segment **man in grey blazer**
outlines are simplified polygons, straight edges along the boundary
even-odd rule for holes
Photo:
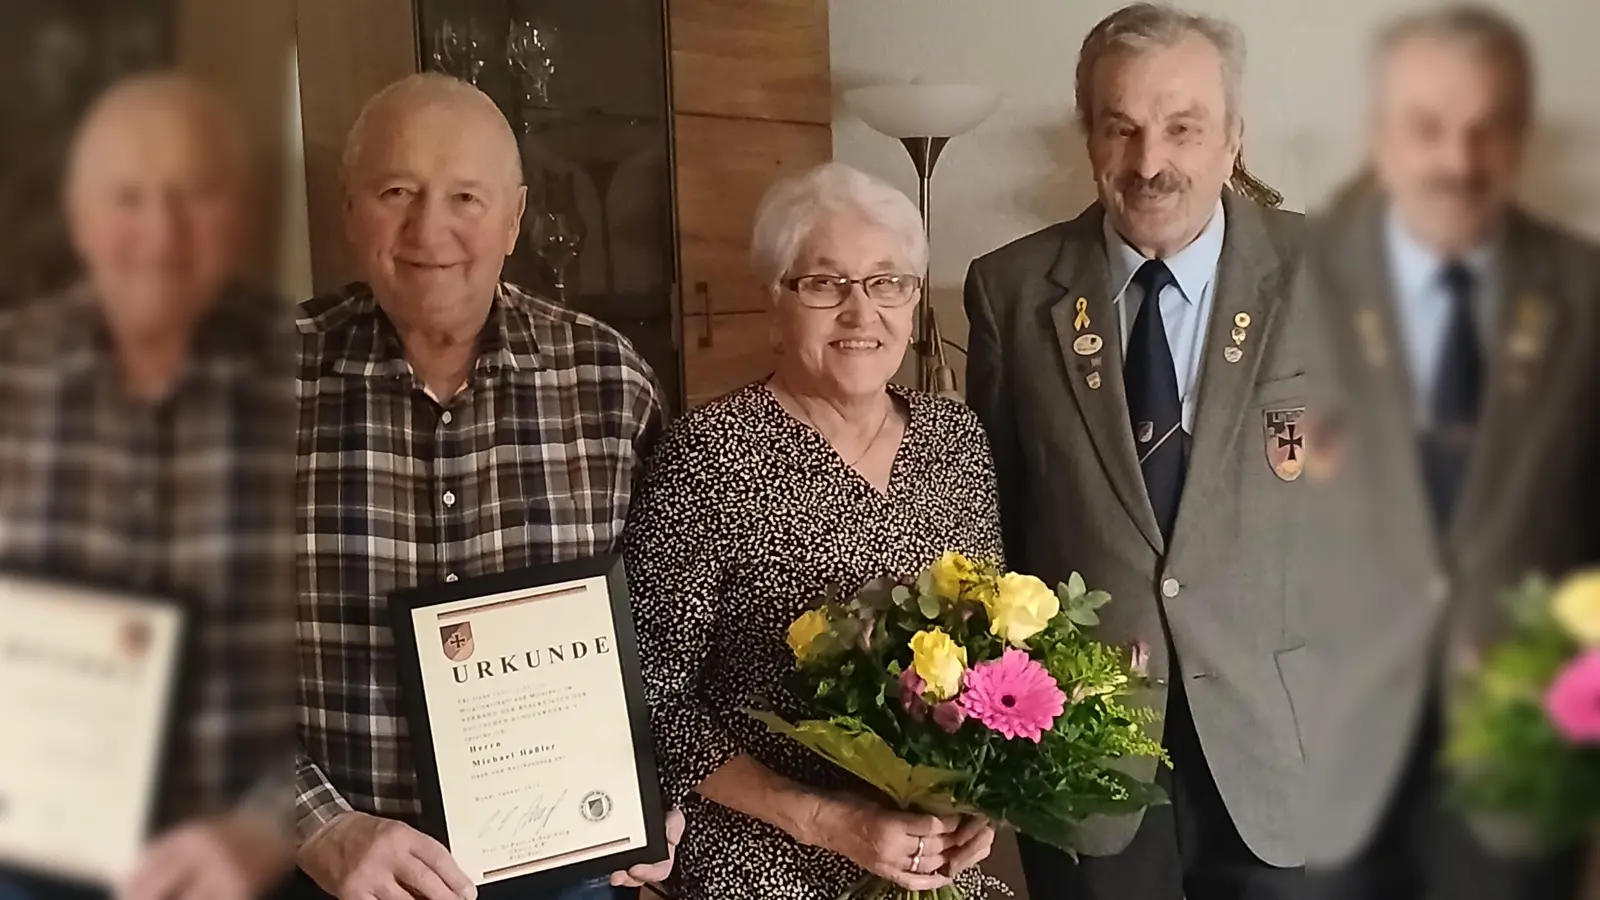
[[[1563,900],[1574,897],[1581,854],[1573,849],[1538,858],[1518,856],[1466,823],[1444,800],[1437,762],[1442,701],[1453,665],[1476,655],[1497,632],[1503,591],[1535,572],[1553,576],[1600,558],[1600,505],[1595,482],[1600,420],[1600,249],[1523,214],[1512,201],[1534,105],[1530,54],[1516,27],[1499,13],[1460,5],[1394,22],[1377,47],[1371,189],[1348,196],[1313,229],[1300,302],[1320,316],[1342,402],[1341,478],[1360,509],[1352,530],[1360,555],[1311,613],[1318,673],[1305,820],[1312,896],[1334,900]]]
[[[973,262],[964,295],[971,327],[968,396],[990,434],[998,472],[1008,564],[1053,582],[1075,570],[1114,598],[1102,613],[1101,639],[1148,647],[1153,705],[1167,713],[1160,736],[1176,764],[1170,773],[1146,765],[1135,774],[1164,782],[1175,802],[1136,816],[1092,821],[1081,831],[1081,861],[1024,840],[1023,857],[1031,896],[1045,900],[1274,900],[1298,895],[1303,873],[1294,809],[1304,764],[1296,707],[1307,688],[1303,629],[1293,599],[1313,544],[1306,530],[1312,504],[1304,468],[1309,336],[1290,295],[1298,264],[1301,216],[1262,208],[1223,188],[1240,148],[1241,35],[1230,24],[1152,4],[1138,4],[1109,15],[1085,39],[1077,70],[1077,105],[1100,199],[1077,217],[1016,241]]]

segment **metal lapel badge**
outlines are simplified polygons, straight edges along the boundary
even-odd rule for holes
[[[1307,451],[1304,419],[1305,407],[1289,408],[1267,410],[1263,413],[1266,455],[1270,466],[1275,475],[1285,482],[1296,481],[1303,472]]]

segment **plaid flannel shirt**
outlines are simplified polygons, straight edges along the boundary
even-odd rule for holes
[[[400,699],[386,598],[390,591],[618,550],[635,477],[661,419],[658,387],[648,366],[624,337],[593,319],[501,284],[480,338],[479,357],[462,391],[440,404],[411,372],[395,331],[365,284],[354,284],[338,295],[315,298],[302,305],[298,495],[299,587],[298,639],[301,753],[297,761],[297,829],[301,842],[348,808],[418,825],[421,811],[408,729]]]
[[[0,422],[0,564],[180,598],[188,604],[192,635],[158,807],[158,827],[240,806],[286,816],[293,742],[293,382],[290,309],[282,300],[241,290],[229,291],[202,325],[185,368],[171,395],[155,405],[137,401],[124,392],[96,302],[85,287],[7,313],[0,323],[0,395],[7,399],[8,413]]]

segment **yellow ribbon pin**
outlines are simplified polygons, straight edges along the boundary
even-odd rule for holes
[[[1075,330],[1082,330],[1090,325],[1090,319],[1087,312],[1088,302],[1086,298],[1080,297],[1075,301],[1076,315],[1073,324]]]

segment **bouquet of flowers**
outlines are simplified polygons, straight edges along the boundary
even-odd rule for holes
[[[1548,849],[1589,837],[1600,823],[1600,570],[1576,574],[1556,586],[1541,578],[1531,579],[1511,596],[1512,630],[1465,678],[1451,708],[1445,753],[1456,801],[1496,842],[1514,844],[1516,849]]]
[[[975,813],[1071,853],[1073,829],[1091,815],[1134,812],[1165,800],[1160,789],[1114,766],[1118,760],[1142,755],[1166,762],[1164,752],[1143,730],[1157,715],[1125,699],[1142,685],[1146,653],[1116,649],[1088,638],[1082,629],[1099,624],[1096,610],[1111,599],[1105,592],[1089,591],[1077,574],[1053,591],[1037,578],[949,552],[911,581],[882,579],[845,598],[831,591],[792,624],[787,638],[796,658],[799,696],[810,702],[807,719],[793,723],[765,711],[750,713],[873,787],[900,809],[934,814]],[[956,887],[921,895],[868,876],[844,898],[964,898]]]

